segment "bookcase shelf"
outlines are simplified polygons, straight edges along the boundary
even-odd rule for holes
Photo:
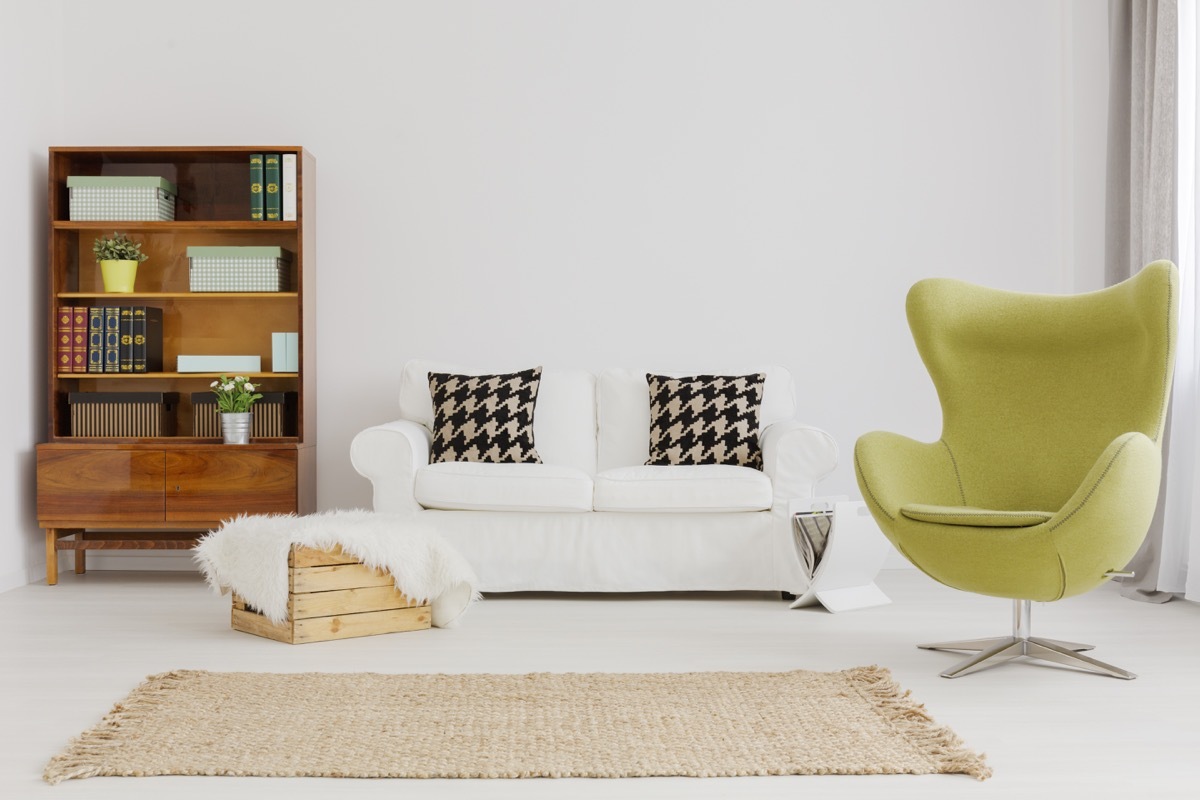
[[[129,232],[212,231],[216,232],[249,230],[258,233],[266,231],[294,231],[299,227],[296,221],[285,221],[275,222],[244,220],[125,221],[78,221],[56,220],[51,223],[52,231],[88,231],[100,233],[116,228]]]
[[[102,299],[115,301],[126,299],[148,299],[152,300],[165,299],[226,300],[236,299],[279,300],[294,303],[300,296],[295,292],[137,292],[117,294],[106,293],[102,291],[92,292],[60,292],[55,296],[61,299]]]
[[[73,549],[78,573],[84,570],[86,549],[58,539],[85,539],[91,530],[136,530],[129,542],[151,548],[163,545],[165,531],[205,530],[241,513],[308,513],[315,510],[316,465],[315,360],[315,157],[299,146],[55,147],[49,150],[48,188],[49,226],[47,421],[46,442],[37,446],[37,517],[46,534],[48,583],[57,581],[57,550]],[[266,392],[286,392],[294,405],[280,436],[253,439],[250,446],[227,445],[200,435],[192,394],[206,393],[219,372],[170,372],[180,355],[258,355],[264,369],[247,374]],[[63,372],[58,366],[59,309],[97,306],[161,310],[163,370],[144,373]],[[69,176],[152,176],[165,178],[178,188],[174,221],[70,220]],[[187,249],[193,246],[250,246],[282,248],[292,254],[283,292],[191,292]],[[91,437],[72,435],[72,405],[81,399],[104,403],[109,398],[88,393],[154,392],[175,398],[165,436]],[[251,220],[250,155],[267,153],[296,154],[296,220],[290,221]],[[116,231],[131,235],[149,258],[138,267],[134,293],[106,293],[91,249],[95,238]],[[274,370],[272,333],[298,332],[298,370]]]
[[[61,380],[81,379],[86,380],[122,380],[173,379],[206,379],[210,381],[228,373],[210,372],[156,372],[152,373],[59,373],[57,377]],[[241,371],[236,374],[252,378],[268,379],[272,378],[287,379],[296,378],[299,373],[273,372],[251,372]]]

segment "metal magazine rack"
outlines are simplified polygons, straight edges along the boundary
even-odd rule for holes
[[[807,588],[791,604],[792,609],[819,603],[832,613],[887,604],[892,601],[875,585],[874,581],[891,547],[876,525],[862,501],[849,501],[844,495],[790,501],[789,508],[797,556],[809,581]]]

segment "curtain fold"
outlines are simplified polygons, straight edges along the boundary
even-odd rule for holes
[[[1200,408],[1200,332],[1196,312],[1200,304],[1200,282],[1196,279],[1200,256],[1197,250],[1197,163],[1198,98],[1197,49],[1200,33],[1195,0],[1179,0],[1178,5],[1178,208],[1177,232],[1181,279],[1180,322],[1173,403],[1179,410],[1171,436],[1171,453],[1167,468],[1163,540],[1157,590],[1182,595],[1189,600],[1200,601],[1200,495],[1195,490],[1200,473],[1200,429],[1197,419]]]
[[[1110,79],[1106,201],[1106,284],[1111,285],[1127,278],[1155,259],[1168,258],[1178,264],[1177,194],[1178,0],[1109,0]],[[1122,592],[1128,597],[1156,602],[1171,600],[1172,592],[1161,584],[1168,479],[1160,487],[1160,504],[1144,543],[1128,567],[1136,575],[1123,581]],[[1170,459],[1175,410],[1180,405],[1173,400],[1163,444],[1164,475]]]

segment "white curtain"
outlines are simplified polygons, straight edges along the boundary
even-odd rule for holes
[[[1106,262],[1108,284],[1120,282],[1156,258],[1171,258],[1181,269],[1181,294],[1175,379],[1164,445],[1164,475],[1158,511],[1145,542],[1129,566],[1137,575],[1123,582],[1123,594],[1135,599],[1161,603],[1181,594],[1192,600],[1200,600],[1200,439],[1200,360],[1196,269],[1197,105],[1197,29],[1196,0],[1110,0],[1110,76]]]
[[[1200,475],[1200,426],[1196,423],[1200,412],[1200,325],[1196,324],[1200,285],[1197,279],[1197,167],[1200,161],[1197,156],[1197,91],[1200,86],[1197,77],[1198,20],[1195,0],[1178,0],[1178,130],[1177,216],[1178,258],[1181,275],[1180,318],[1174,390],[1172,400],[1174,411],[1168,442],[1168,456],[1165,484],[1162,543],[1156,579],[1158,591],[1182,595],[1189,600],[1200,601],[1200,492],[1196,489]]]

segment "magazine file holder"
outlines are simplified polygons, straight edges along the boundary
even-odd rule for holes
[[[888,604],[890,600],[873,582],[892,547],[877,526],[863,502],[837,497],[794,500],[789,503],[789,518],[806,513],[832,513],[832,522],[824,550],[807,589],[792,602],[790,608],[820,604],[833,613]]]

